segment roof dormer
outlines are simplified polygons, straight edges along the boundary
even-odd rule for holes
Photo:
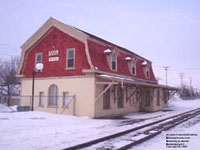
[[[145,60],[142,62],[143,69],[145,76],[145,77],[149,79],[150,77],[150,67],[149,63]]]

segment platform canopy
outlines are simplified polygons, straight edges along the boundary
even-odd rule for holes
[[[151,87],[160,88],[164,88],[170,90],[174,90],[179,91],[180,89],[176,87],[168,86],[155,83],[153,83],[145,81],[140,81],[136,79],[126,78],[117,76],[102,74],[98,75],[97,76],[97,77],[103,79],[111,81],[116,83],[117,81],[117,83],[126,84],[130,84],[138,86],[144,86]]]

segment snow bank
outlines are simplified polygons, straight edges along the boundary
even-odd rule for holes
[[[3,104],[0,104],[0,113],[5,112],[12,112],[16,111],[16,106],[10,107],[7,106]]]
[[[177,97],[173,97],[171,100],[170,98],[169,105],[168,109],[176,110],[176,111],[180,110],[184,110],[193,109],[200,107],[200,99],[190,100],[183,100]]]
[[[0,113],[0,149],[7,150],[11,149],[20,150],[24,149],[35,150],[46,150],[44,149],[53,150],[62,149],[70,146],[91,140],[110,134],[114,133],[128,129],[148,123],[163,118],[196,108],[200,106],[200,100],[192,100],[188,101],[177,99],[171,99],[168,107],[174,111],[161,111],[153,113],[133,113],[129,115],[125,116],[125,119],[114,120],[110,119],[91,119],[87,117],[79,117],[46,113],[44,112],[27,112],[5,113]],[[0,112],[11,112],[10,108],[4,105],[0,105]],[[145,120],[130,124],[123,124],[123,121],[134,121],[137,120]]]

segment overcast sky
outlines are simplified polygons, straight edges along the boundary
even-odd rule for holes
[[[0,0],[0,16],[1,20],[0,27],[0,59],[5,59],[15,55],[20,55],[21,52],[20,47],[47,19],[51,16],[63,22],[79,28],[93,34],[129,49],[134,52],[152,61],[156,78],[160,77],[160,83],[165,83],[165,74],[163,66],[170,66],[168,73],[168,81],[169,85],[180,86],[180,77],[179,75],[181,72],[185,74],[184,81],[185,84],[189,84],[189,78],[192,77],[192,85],[200,89],[200,0],[98,0],[31,0]]]

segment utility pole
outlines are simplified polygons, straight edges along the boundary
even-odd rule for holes
[[[183,84],[184,73],[180,73],[181,85],[182,88]]]
[[[167,74],[168,76],[167,72],[169,68],[169,66],[164,66],[163,68],[165,69],[166,81],[166,87],[167,85]]]

